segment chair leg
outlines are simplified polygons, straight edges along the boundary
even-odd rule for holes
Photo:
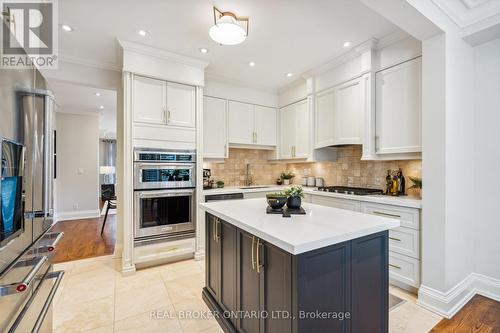
[[[101,231],[101,236],[103,233],[104,229],[108,214],[110,207],[110,202],[108,199],[107,204],[105,215],[102,226]]]

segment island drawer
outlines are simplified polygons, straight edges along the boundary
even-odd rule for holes
[[[403,227],[399,227],[389,231],[389,250],[397,253],[409,256],[416,259],[420,259],[420,242],[419,231],[412,229]]]
[[[403,255],[390,251],[389,254],[389,276],[391,280],[395,280],[410,286],[418,288],[420,284],[420,260],[419,260]]]
[[[311,199],[311,203],[325,206],[343,209],[354,211],[360,211],[360,203],[359,201],[343,199],[323,196],[318,195],[314,195]]]
[[[420,228],[420,214],[418,209],[388,205],[372,203],[364,202],[361,205],[361,212],[362,212],[374,215],[392,218],[399,219],[402,227],[405,227],[417,230],[421,229]]]

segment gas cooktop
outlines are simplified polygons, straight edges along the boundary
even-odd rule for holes
[[[337,193],[345,194],[358,195],[370,195],[383,194],[383,191],[379,189],[367,188],[352,187],[344,186],[328,186],[324,187],[318,187],[318,191],[330,192]]]

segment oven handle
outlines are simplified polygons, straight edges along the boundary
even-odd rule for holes
[[[193,195],[195,191],[194,189],[181,189],[183,190],[179,190],[157,191],[143,191],[139,192],[139,197],[142,198],[149,198],[164,197],[168,197],[183,196],[187,194]]]
[[[141,162],[136,165],[141,169],[148,166],[161,167],[166,167],[166,166],[170,167],[189,168],[193,168],[195,167],[195,163],[190,162],[186,163],[168,162],[160,163],[162,162]]]

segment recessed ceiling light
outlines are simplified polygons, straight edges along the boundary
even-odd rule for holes
[[[73,30],[73,28],[71,26],[64,24],[60,26],[62,27],[61,28],[65,31],[68,32],[72,32]]]
[[[290,72],[286,74],[287,78],[288,76],[289,78],[293,76],[293,73]]]
[[[345,41],[343,45],[345,48],[350,47],[352,44],[353,43],[349,41]]]
[[[247,64],[251,67],[253,67],[257,64],[256,63],[252,61]]]
[[[100,92],[96,92],[95,95],[96,96],[98,97],[102,95],[101,94]]]
[[[102,106],[101,104],[99,107],[100,110],[103,110],[104,108],[103,104]]]
[[[206,48],[199,48],[200,53],[205,54],[206,54],[210,51]]]
[[[139,36],[144,37],[148,35],[148,32],[145,30],[138,30],[137,33]]]

